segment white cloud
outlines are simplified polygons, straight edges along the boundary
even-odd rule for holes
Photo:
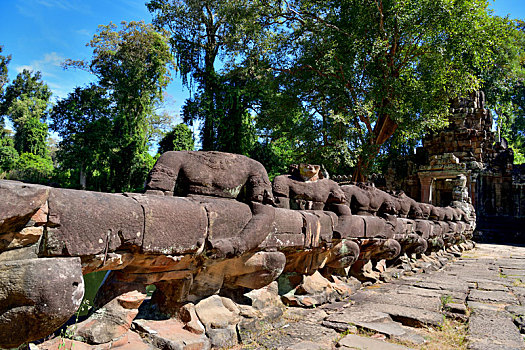
[[[16,6],[19,12],[23,15],[32,18],[43,20],[47,19],[42,17],[42,11],[39,11],[38,8],[45,7],[49,9],[55,10],[68,11],[79,12],[86,15],[92,13],[91,7],[89,1],[79,0],[17,0]]]
[[[36,0],[37,3],[46,7],[51,8],[58,8],[64,10],[69,10],[85,12],[87,9],[85,5],[82,1],[62,0]]]
[[[66,59],[55,52],[46,53],[42,59],[33,61],[28,65],[24,65],[15,67],[15,70],[19,73],[26,69],[34,72],[36,71],[40,71],[43,77],[56,77],[56,73],[57,69],[61,69],[61,63]]]
[[[86,36],[90,37],[92,36],[92,32],[86,29],[79,29],[81,30],[76,30],[75,33],[82,36]]]
[[[23,70],[36,71],[36,70],[33,66],[29,65],[22,65],[24,66],[19,66],[15,67],[15,70],[18,72],[16,73],[21,73]]]

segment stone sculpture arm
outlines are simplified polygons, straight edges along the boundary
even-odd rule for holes
[[[274,200],[272,192],[272,184],[271,184],[266,171],[264,167],[259,162],[253,161],[253,167],[251,173],[248,178],[247,183],[247,200],[260,203],[274,204]]]
[[[330,193],[327,202],[328,205],[333,203],[336,204],[344,204],[347,200],[345,194],[339,185],[335,182],[334,181],[330,189]]]
[[[149,175],[145,190],[145,194],[154,194],[173,195],[179,172],[183,162],[181,160],[182,155],[178,154],[175,152],[166,152],[160,156]]]
[[[212,242],[212,249],[215,249],[215,257],[223,257],[235,255],[240,255],[256,248],[264,241],[270,232],[275,216],[275,209],[271,206],[255,202],[251,202],[250,205],[253,216],[243,229],[238,236],[222,239],[217,239]]]
[[[277,207],[285,209],[290,209],[289,197],[290,193],[289,179],[288,175],[280,175],[275,177],[273,181],[273,185],[272,187],[274,196],[275,204]]]

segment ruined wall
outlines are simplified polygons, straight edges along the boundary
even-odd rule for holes
[[[417,154],[407,161],[408,172],[400,175],[393,166],[385,176],[387,189],[401,189],[424,202],[442,206],[446,205],[459,196],[458,192],[464,193],[477,210],[478,229],[479,239],[494,239],[508,241],[515,240],[519,241],[525,238],[524,187],[525,180],[523,167],[513,165],[513,153],[504,139],[498,139],[491,129],[493,120],[491,112],[485,106],[485,97],[483,92],[476,92],[465,98],[459,98],[451,102],[449,126],[440,132],[427,135],[423,140],[423,146],[417,149]],[[462,188],[457,188],[457,180],[462,176],[467,180]]]

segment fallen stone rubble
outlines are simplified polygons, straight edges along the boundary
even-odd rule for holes
[[[473,277],[462,277],[458,280],[456,274],[474,259],[456,257],[455,250],[449,249],[430,254],[423,259],[407,259],[413,270],[407,272],[399,266],[387,268],[388,274],[397,269],[399,278],[389,283],[381,283],[364,287],[354,280],[354,289],[350,292],[350,297],[343,300],[305,308],[301,307],[285,306],[282,301],[286,299],[279,295],[278,285],[276,281],[265,287],[245,293],[242,297],[214,295],[195,303],[185,303],[184,311],[177,316],[169,318],[159,313],[149,298],[135,298],[139,295],[127,295],[126,300],[136,318],[124,317],[116,320],[114,309],[123,307],[115,304],[98,313],[103,315],[97,317],[98,329],[87,325],[93,318],[69,327],[70,338],[57,337],[32,347],[36,349],[48,350],[61,348],[70,349],[198,349],[223,348],[246,349],[332,349],[336,347],[343,349],[400,349],[416,348],[426,345],[427,339],[418,331],[427,327],[439,328],[445,317],[467,321],[468,307],[471,303],[468,293],[476,289],[468,281]],[[311,292],[315,295],[329,294],[322,276],[314,274]],[[519,329],[512,323],[506,334],[513,332],[515,340],[519,340]],[[491,276],[493,284],[508,283],[500,276]],[[483,304],[478,308],[505,307],[499,304]],[[362,337],[362,333],[374,334],[374,338]],[[514,312],[521,312],[520,306],[514,306]],[[403,342],[404,346],[385,341]],[[92,329],[91,334],[86,334],[85,329]],[[457,246],[460,251],[467,247]],[[473,312],[473,323],[477,322]],[[132,309],[138,305],[140,310]]]
[[[91,316],[66,333],[100,348],[124,346],[131,329],[131,342],[139,333],[152,347],[179,348],[178,341],[197,347],[233,345],[245,333],[264,331],[256,320],[263,319],[272,324],[282,318],[281,299],[290,305],[309,307],[345,300],[360,286],[441,268],[447,259],[473,247],[471,239],[475,226],[475,212],[468,202],[454,202],[450,207],[442,208],[416,202],[402,193],[386,193],[366,184],[340,185],[319,175],[319,166],[305,165],[291,167],[290,174],[276,177],[272,186],[262,164],[243,156],[216,152],[168,152],[161,156],[153,169],[143,194],[111,194],[71,190],[0,180],[0,263],[0,347],[14,347],[46,337],[71,318],[80,306],[84,293],[83,274],[110,270],[96,296]],[[406,305],[399,301],[392,319],[409,317]],[[146,286],[157,287],[151,298],[146,300]],[[262,288],[264,296],[264,303],[257,295]],[[268,309],[266,298],[274,305]]]

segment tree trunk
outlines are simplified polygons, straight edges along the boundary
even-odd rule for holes
[[[369,167],[376,157],[380,150],[382,145],[391,137],[398,128],[398,124],[394,121],[386,114],[382,114],[379,118],[373,130],[373,135],[370,136],[368,148],[367,146],[361,155],[360,153],[352,179],[357,182],[365,182]]]
[[[80,180],[79,178],[81,189],[86,190],[87,184],[87,179],[85,171],[83,164],[80,169]]]

